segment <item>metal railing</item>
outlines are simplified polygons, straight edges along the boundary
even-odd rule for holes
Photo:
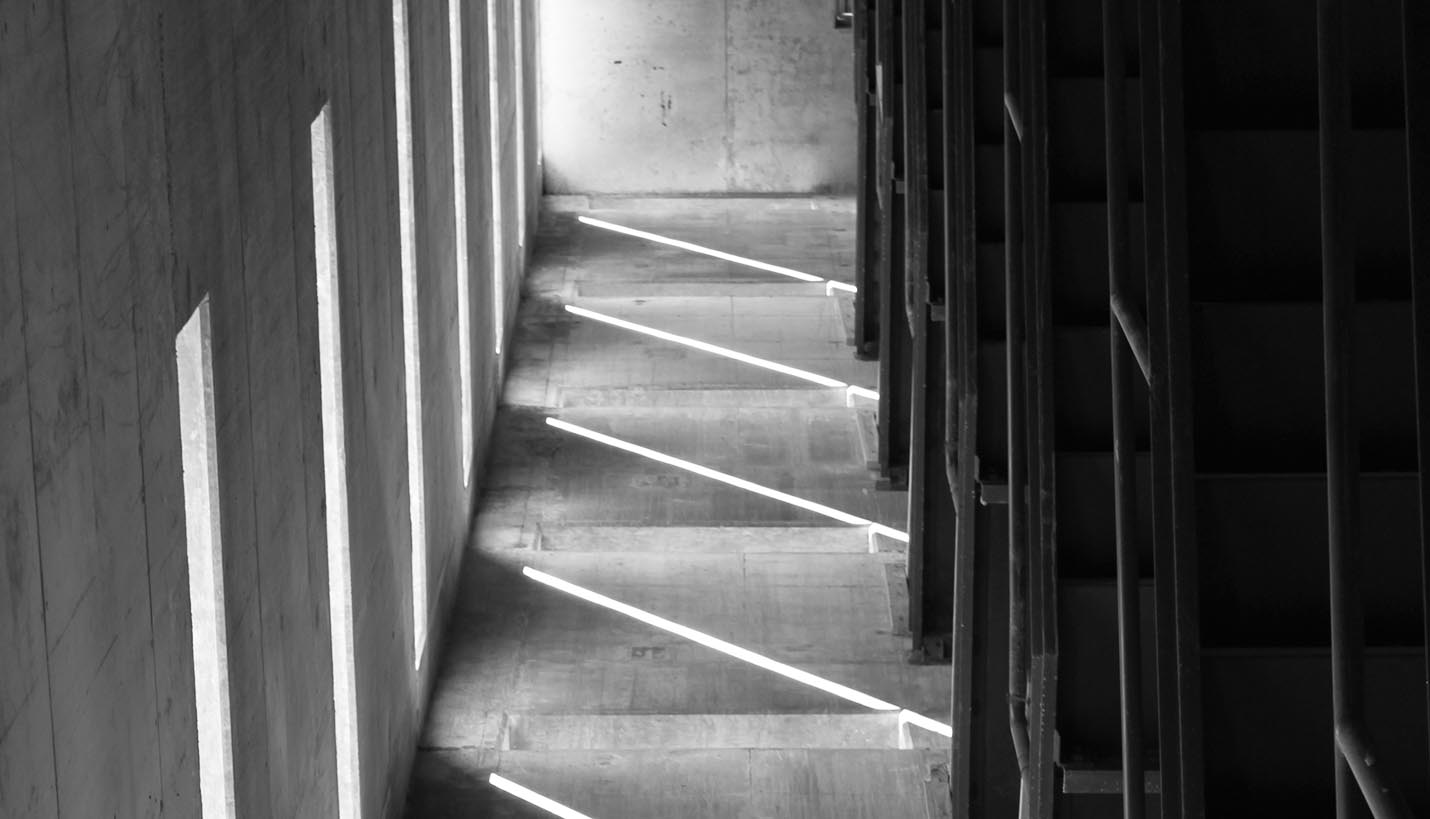
[[[1119,675],[1124,816],[1128,819],[1142,819],[1145,813],[1141,700],[1141,641],[1139,573],[1136,545],[1136,453],[1134,421],[1133,365],[1139,366],[1145,379],[1150,380],[1145,321],[1137,317],[1141,312],[1130,304],[1129,180],[1128,175],[1126,69],[1123,0],[1102,0],[1102,13],[1109,295],[1109,328],[1112,400]]]
[[[1005,365],[1007,374],[1008,546],[1009,620],[1007,700],[1011,735],[1019,772],[1019,818],[1027,819],[1032,795],[1031,742],[1028,714],[1029,695],[1028,538],[1027,515],[1027,452],[1025,359],[1024,284],[1026,269],[1024,264],[1022,146],[1024,130],[1016,101],[1021,92],[1022,52],[1019,47],[1021,2],[1004,2],[1003,7],[1003,92],[1005,116],[1003,123],[1004,164]]]
[[[1406,105],[1407,150],[1413,327],[1415,348],[1417,440],[1421,547],[1422,633],[1427,643],[1426,668],[1427,717],[1430,717],[1430,484],[1426,472],[1430,464],[1430,230],[1424,229],[1425,218],[1416,219],[1430,204],[1425,197],[1430,193],[1430,5],[1416,0],[1402,0],[1402,20]],[[1430,744],[1430,730],[1426,738]]]
[[[1346,42],[1350,11],[1344,0],[1317,0],[1317,66],[1320,119],[1319,134],[1327,484],[1331,630],[1332,703],[1337,756],[1335,782],[1337,816],[1343,819],[1352,815],[1354,802],[1364,798],[1376,819],[1410,818],[1408,806],[1374,759],[1373,747],[1364,723],[1364,641],[1359,532],[1359,447],[1354,406],[1355,259],[1353,213],[1349,202],[1353,190],[1350,62]]]

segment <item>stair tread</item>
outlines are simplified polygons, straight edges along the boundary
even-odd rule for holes
[[[622,714],[612,715],[508,714],[506,746],[514,750],[554,751],[558,750],[733,749],[903,749],[940,747],[946,742],[934,733],[901,725],[896,711],[843,714]]]
[[[837,749],[601,751],[480,751],[472,748],[420,753],[413,771],[415,798],[408,815],[507,816],[520,802],[486,783],[494,771],[513,782],[589,816],[628,819],[727,819],[731,817],[778,816],[788,819],[887,819],[891,817],[949,816],[946,750]]]

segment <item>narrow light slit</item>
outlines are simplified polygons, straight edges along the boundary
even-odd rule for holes
[[[210,306],[207,295],[176,336],[175,352],[178,381],[186,540],[199,764],[200,801],[203,819],[232,819],[236,814],[232,744],[222,537]]]
[[[356,681],[347,481],[340,288],[330,106],[325,104],[310,129],[314,214],[316,282],[328,573],[338,807],[339,819],[352,819],[360,815],[360,771],[357,726]]]
[[[413,629],[413,665],[420,668],[425,649],[428,623],[427,546],[425,511],[425,460],[422,416],[420,330],[416,265],[412,119],[412,104],[410,94],[410,58],[406,0],[393,0],[395,84],[396,89],[402,310],[406,413]]]

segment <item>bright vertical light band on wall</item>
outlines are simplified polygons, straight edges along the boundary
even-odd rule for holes
[[[230,819],[236,815],[234,791],[220,500],[218,477],[210,308],[207,296],[177,334],[175,349],[178,382],[186,538],[198,743],[201,806],[203,819]]]
[[[425,528],[425,476],[423,442],[418,294],[416,267],[412,124],[412,109],[410,93],[410,58],[406,0],[393,0],[394,51],[397,124],[402,312],[404,351],[412,585],[414,666],[420,668],[427,634],[427,542]]]
[[[492,254],[492,314],[495,352],[499,357],[503,352],[505,329],[505,233],[503,214],[504,207],[502,177],[500,75],[500,37],[498,21],[499,0],[487,0],[487,15],[488,97],[490,116],[490,162],[491,168],[490,215]]]
[[[464,68],[462,0],[448,0],[450,43],[453,165],[458,326],[457,331],[458,342],[461,468],[463,487],[470,486],[473,455],[472,377],[471,323],[467,182],[465,144]]]
[[[549,813],[562,819],[592,819],[590,817],[531,790],[493,772],[489,778],[489,782],[495,787]]]
[[[826,280],[821,277],[785,267],[770,264],[746,257],[739,256],[681,240],[623,226],[583,215],[578,217],[579,222],[595,227],[635,237],[765,271],[808,282],[821,282]]]
[[[360,773],[357,728],[354,639],[345,436],[345,413],[336,220],[336,203],[329,105],[325,105],[310,130],[315,242],[315,256],[324,475],[336,759],[339,818],[352,819],[360,815]]]
[[[868,527],[870,531],[904,542],[909,542],[906,533],[856,515],[767,487],[682,459],[678,458],[549,416],[546,420],[548,425],[579,436],[742,489],[851,525]]]
[[[518,246],[524,248],[526,239],[527,199],[528,176],[527,167],[526,120],[527,113],[526,104],[525,40],[524,28],[525,6],[523,0],[513,0],[514,11],[513,39],[515,44],[513,60],[515,77],[514,81],[516,121],[515,125],[516,153],[517,240]]]

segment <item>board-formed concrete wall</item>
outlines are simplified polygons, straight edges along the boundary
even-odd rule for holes
[[[457,344],[473,347],[478,471],[501,384],[502,366],[493,351],[485,0],[465,1],[467,180],[453,180],[447,3],[411,2],[417,268],[419,277],[432,630],[420,669],[414,670],[396,167],[392,0],[27,0],[0,8],[0,817],[199,816],[198,755],[175,336],[203,298],[210,300],[236,808],[239,817],[336,817],[337,793],[309,132],[322,106],[331,105],[336,199],[363,816],[398,815],[480,477],[466,487],[460,473]],[[471,338],[457,339],[453,182],[470,191]],[[508,180],[516,169],[514,72],[503,72],[501,133]],[[521,266],[508,194],[508,308],[514,308]],[[515,10],[504,0],[501,30],[511,32]]]
[[[540,0],[541,107],[548,193],[798,193],[849,193],[856,179],[856,113],[854,108],[852,39],[849,30],[833,29],[833,3],[823,0]]]

